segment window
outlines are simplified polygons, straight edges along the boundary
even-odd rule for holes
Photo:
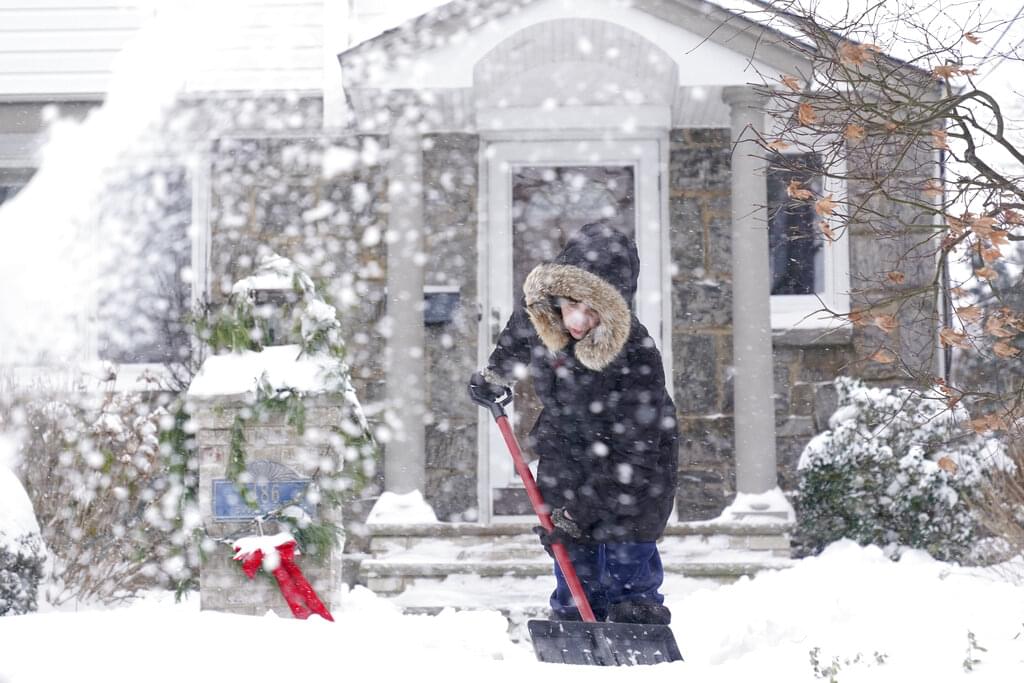
[[[848,305],[848,249],[844,230],[834,242],[825,238],[818,223],[824,218],[816,214],[813,201],[792,199],[786,190],[793,180],[812,193],[815,199],[830,194],[839,199],[844,193],[844,188],[836,181],[825,176],[820,157],[813,153],[776,154],[768,165],[767,184],[771,306],[773,329],[785,329],[795,327],[828,327],[834,320],[824,309],[845,313]]]
[[[0,167],[0,205],[12,199],[29,181],[34,173],[33,169],[11,168],[4,168]]]
[[[106,241],[99,266],[100,282],[96,313],[99,358],[121,364],[163,364],[183,361],[191,354],[190,336],[185,321],[191,305],[191,284],[188,275],[191,269],[192,247],[189,229],[191,222],[191,194],[187,170],[180,167],[155,167],[143,164],[138,167],[112,171],[98,219],[100,238]]]
[[[821,194],[821,173],[817,155],[811,154],[776,155],[768,170],[768,211],[771,295],[807,295],[821,292],[823,283],[822,240],[813,203],[790,198],[786,192],[790,182],[797,181],[817,197]]]

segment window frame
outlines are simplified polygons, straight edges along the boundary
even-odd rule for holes
[[[102,390],[144,392],[167,388],[174,375],[165,362],[135,362],[121,363],[101,358],[99,351],[100,334],[98,316],[99,305],[92,291],[91,300],[83,309],[76,326],[75,334],[80,343],[80,352],[70,364],[1,366],[17,385],[26,386],[38,383],[74,390],[79,389],[86,391]],[[187,230],[191,243],[190,247],[193,278],[190,287],[189,301],[194,309],[206,299],[209,289],[209,250],[210,176],[208,146],[184,159],[158,159],[157,163],[176,163],[184,168],[187,179],[185,185],[191,192],[191,220]],[[189,334],[193,348],[193,360],[200,358],[201,350],[194,335]],[[93,232],[93,249],[98,249],[99,233]],[[19,166],[18,171],[28,171],[29,178],[38,168],[23,169]],[[111,370],[115,371],[115,378],[111,381]],[[0,166],[0,172],[11,170]]]
[[[824,240],[822,245],[823,291],[814,294],[800,295],[784,294],[770,295],[771,325],[774,332],[795,329],[810,329],[827,330],[840,324],[833,315],[821,310],[825,307],[837,314],[849,313],[849,230],[845,225],[836,231],[834,241]],[[821,181],[823,197],[831,194],[838,203],[831,223],[842,226],[845,222],[845,203],[847,195],[847,185],[845,181],[847,166],[844,148],[843,153],[829,163],[822,160],[823,175]],[[785,156],[816,152],[811,146],[795,145],[779,153]]]

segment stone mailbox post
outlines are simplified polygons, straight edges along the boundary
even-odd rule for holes
[[[313,522],[333,522],[341,531],[341,509],[324,504],[309,483],[323,465],[329,436],[351,408],[350,397],[325,385],[323,378],[331,359],[301,356],[298,344],[213,356],[207,359],[189,389],[196,421],[199,462],[199,506],[206,532],[212,539],[230,539],[286,531],[278,521],[255,522],[258,516],[293,505],[303,510]],[[206,546],[200,574],[201,608],[261,616],[270,610],[281,616],[292,616],[274,581],[263,574],[248,580],[227,543],[217,542]],[[339,537],[339,545],[326,557],[298,556],[297,563],[329,610],[336,588],[340,585],[343,539]],[[257,386],[278,391],[289,391],[302,398],[303,430],[289,423],[287,411],[261,409],[257,401]],[[244,448],[245,471],[233,479],[228,477],[233,441]],[[239,490],[243,487],[249,492],[244,497]]]

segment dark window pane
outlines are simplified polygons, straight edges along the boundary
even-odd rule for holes
[[[822,183],[819,158],[813,154],[778,155],[772,159],[768,171],[768,207],[771,295],[806,295],[821,291],[820,283],[823,279],[821,254],[822,242],[817,227],[813,201],[789,199],[787,188],[791,181],[797,180],[817,198],[820,194]]]
[[[182,167],[124,169],[114,172],[106,189],[100,219],[100,240],[114,240],[104,251],[105,260],[100,267],[100,286],[98,302],[99,354],[102,359],[123,363],[167,363],[181,360],[190,354],[190,335],[184,321],[190,307],[191,283],[183,277],[191,267],[191,194],[188,174]]]
[[[15,168],[0,168],[0,205],[12,199],[22,188],[26,186],[35,172],[33,169]]]

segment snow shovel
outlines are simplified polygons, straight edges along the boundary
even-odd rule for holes
[[[597,622],[564,544],[554,543],[551,547],[583,621],[564,621],[530,620],[527,625],[537,658],[540,662],[603,666],[644,665],[683,660],[672,633],[668,625]],[[477,393],[471,385],[469,393],[474,402],[490,410],[503,436],[532,505],[544,529],[550,532],[554,528],[550,515],[532,474],[524,460],[521,451],[503,407],[513,399],[511,390],[496,401]]]

